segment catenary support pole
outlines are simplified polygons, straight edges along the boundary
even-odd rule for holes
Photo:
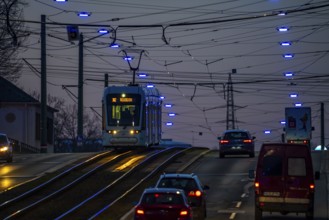
[[[45,15],[41,15],[41,107],[40,128],[40,144],[41,152],[46,153],[47,151],[47,85],[46,64],[46,26]]]
[[[83,36],[81,32],[79,39],[79,66],[78,85],[78,106],[77,131],[77,135],[78,141],[82,141],[83,135],[83,61]]]

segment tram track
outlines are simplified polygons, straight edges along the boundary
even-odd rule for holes
[[[78,169],[74,174],[68,175],[59,182],[63,182],[62,184],[56,183],[51,186],[48,184],[46,192],[42,190],[38,190],[20,201],[13,202],[5,209],[5,212],[1,211],[0,217],[3,219],[95,219],[101,218],[98,216],[107,216],[109,210],[111,210],[125,198],[129,198],[135,192],[145,187],[150,183],[150,179],[158,173],[162,172],[172,163],[179,161],[185,155],[192,155],[193,149],[170,148],[172,149],[159,150],[151,152],[138,154],[131,152],[117,155],[111,154],[111,159],[107,158],[99,160],[99,165],[86,166],[82,171]],[[120,209],[111,212],[111,218],[105,217],[108,219],[117,219],[122,216],[124,211]],[[106,164],[103,160],[107,160]]]
[[[35,180],[16,188],[1,193],[0,216],[1,219],[12,219],[22,215],[32,209],[34,209],[47,201],[74,187],[78,183],[86,179],[90,176],[111,165],[127,157],[133,152],[127,152],[119,154],[112,151],[108,152],[102,153],[83,161],[68,167],[66,167],[58,171],[41,177]]]

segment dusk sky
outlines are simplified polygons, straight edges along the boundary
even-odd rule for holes
[[[279,141],[283,131],[284,107],[293,107],[298,101],[304,106],[312,108],[313,141],[312,145],[320,145],[320,102],[324,103],[326,144],[328,144],[329,100],[328,92],[329,84],[329,2],[322,0],[161,0],[69,0],[63,4],[51,0],[27,0],[28,5],[24,10],[24,19],[31,34],[24,44],[26,51],[19,56],[40,71],[40,27],[41,15],[46,15],[47,81],[48,94],[65,98],[69,104],[77,101],[61,87],[65,85],[78,85],[78,42],[68,42],[66,26],[70,24],[79,26],[79,30],[87,41],[84,45],[84,112],[90,112],[92,107],[101,114],[101,102],[104,86],[104,74],[109,74],[109,85],[126,85],[132,81],[133,75],[127,62],[122,59],[124,55],[123,50],[135,58],[131,65],[136,65],[140,50],[144,50],[142,55],[138,73],[145,73],[149,76],[144,79],[136,78],[136,82],[140,84],[153,83],[165,97],[164,103],[174,104],[171,109],[163,108],[163,137],[216,149],[218,145],[217,137],[226,129],[226,91],[229,73],[236,68],[236,73],[232,74],[236,123],[236,128],[247,129],[255,136],[258,145],[265,141]],[[28,92],[35,90],[40,91],[40,76],[25,64],[18,85]],[[98,29],[108,29],[111,33],[98,37]],[[88,12],[91,16],[82,18],[77,16],[77,12]],[[114,38],[121,48],[109,48]],[[287,28],[287,32],[278,32],[279,27]],[[77,88],[71,87],[70,91],[77,95]],[[168,117],[169,112],[177,113],[176,117]],[[164,124],[170,120],[174,125],[169,127]],[[283,54],[291,54],[293,58],[284,58]],[[293,73],[292,77],[286,77],[284,73]],[[297,94],[296,99],[288,96],[293,93]],[[271,130],[272,134],[264,134],[264,130]],[[288,46],[281,46],[280,42],[287,42]],[[286,15],[278,15],[284,11]]]

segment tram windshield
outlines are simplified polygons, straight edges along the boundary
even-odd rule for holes
[[[120,95],[113,94],[109,95],[108,95],[107,99],[108,107],[107,105],[108,124],[110,126],[139,126],[140,120],[140,95],[136,94],[129,94],[129,96],[121,97]]]

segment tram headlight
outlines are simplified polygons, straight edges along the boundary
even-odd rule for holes
[[[139,132],[139,130],[130,130],[130,134],[138,134]]]
[[[114,135],[118,133],[118,131],[116,130],[109,130],[108,132],[109,134],[113,134]]]

